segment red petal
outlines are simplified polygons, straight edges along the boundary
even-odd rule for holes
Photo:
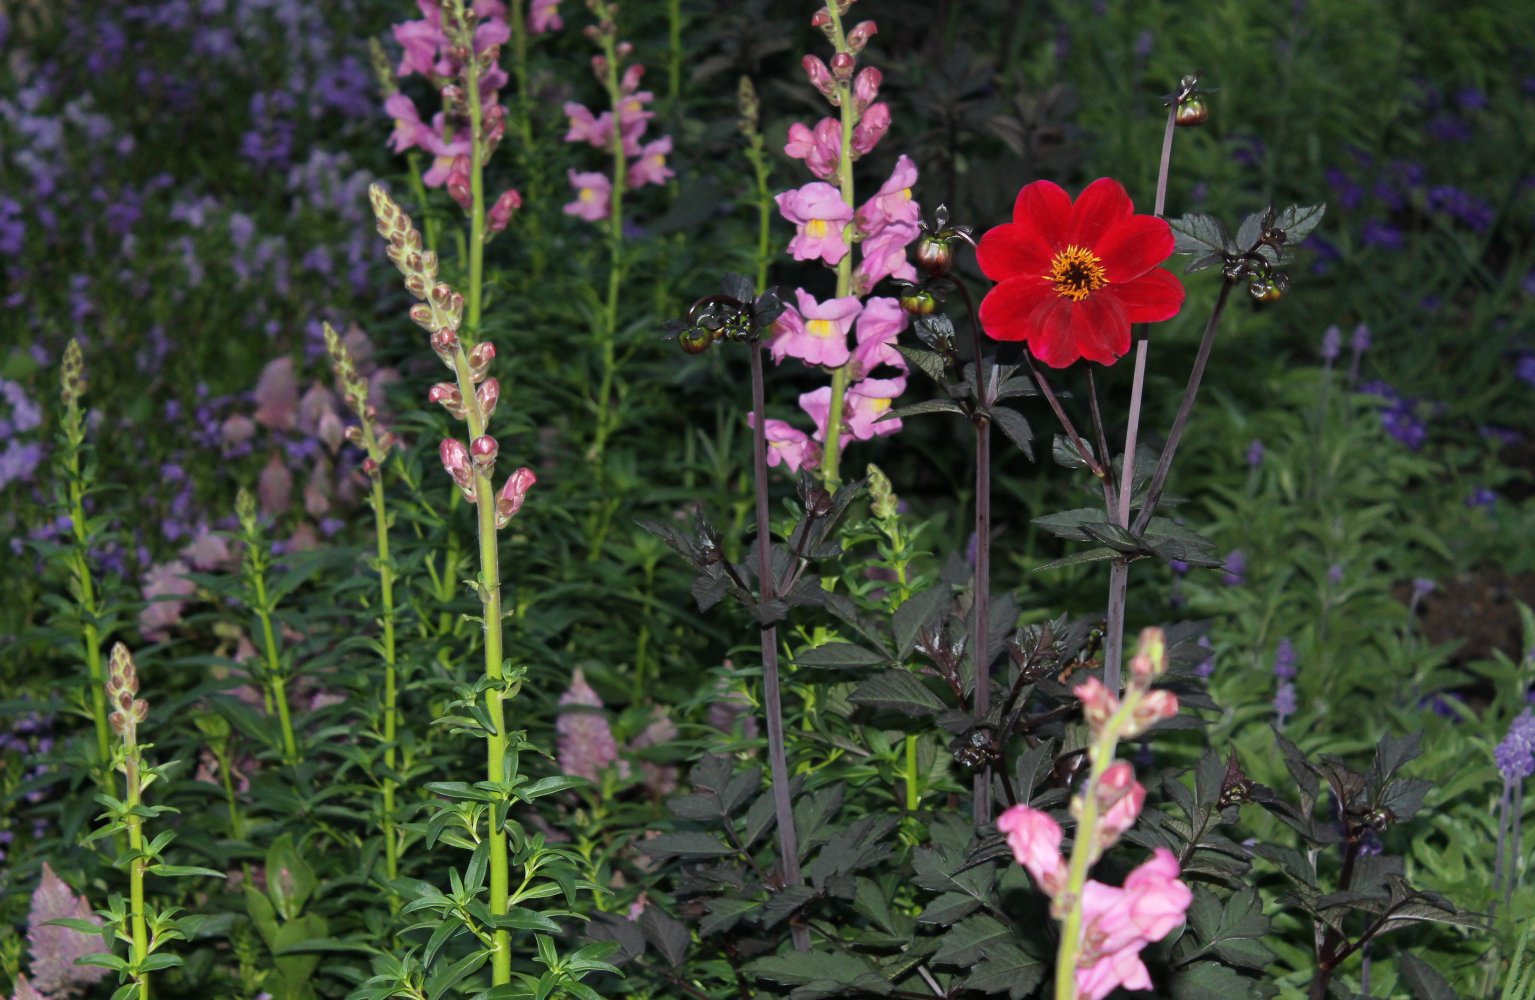
[[[977,262],[985,275],[996,282],[1019,276],[1041,276],[1049,273],[1053,249],[1032,226],[1013,224],[1004,224],[991,229],[983,235],[976,251]]]
[[[1067,240],[1072,212],[1071,198],[1064,189],[1050,181],[1036,181],[1025,186],[1020,192],[1015,202],[1013,218],[1014,223],[1034,231],[1052,248],[1064,246]]]
[[[994,339],[1006,341],[1021,341],[1030,339],[1032,328],[1030,316],[1046,299],[1058,299],[1051,284],[1041,277],[1020,276],[1006,280],[987,293],[980,304],[979,317],[984,331]]]
[[[1108,286],[1093,298],[1111,298],[1117,301],[1130,322],[1158,322],[1170,319],[1179,312],[1185,298],[1185,290],[1177,276],[1163,268],[1155,268],[1134,281]]]
[[[1132,215],[1133,207],[1130,198],[1121,184],[1110,178],[1100,178],[1088,186],[1077,199],[1072,209],[1069,232],[1069,243],[1093,250],[1102,236],[1117,222]]]
[[[1075,345],[1072,328],[1072,319],[1075,307],[1069,299],[1053,294],[1049,299],[1040,302],[1028,320],[1028,344],[1030,352],[1043,363],[1053,368],[1063,368],[1069,366],[1081,356]]]
[[[1116,296],[1100,294],[1091,295],[1076,305],[1072,312],[1072,334],[1076,342],[1076,348],[1083,358],[1106,365],[1112,364],[1128,351],[1130,346],[1130,320]]]
[[[1104,233],[1094,249],[1103,264],[1107,278],[1112,283],[1129,282],[1145,274],[1164,261],[1173,253],[1175,242],[1168,222],[1153,216],[1133,215],[1119,221]]]

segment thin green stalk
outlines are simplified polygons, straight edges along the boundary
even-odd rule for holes
[[[830,406],[823,448],[822,475],[826,488],[834,491],[840,484],[840,437],[844,411],[844,397],[852,376],[850,361],[833,372]],[[837,82],[841,135],[838,174],[839,187],[843,203],[856,210],[853,173],[852,140],[857,113],[852,92],[852,84],[850,80]],[[837,0],[828,0],[826,7],[833,30],[830,37],[837,53],[851,53],[843,26]],[[853,265],[851,252],[842,257],[836,268],[836,297],[841,298],[851,294]],[[844,228],[844,238],[852,237],[857,223],[850,221]]]
[[[485,158],[482,133],[482,113],[478,63],[473,54],[472,29],[468,45],[471,55],[464,63],[465,87],[469,107],[471,140],[470,175],[472,203],[469,242],[469,277],[466,298],[467,329],[472,342],[478,339],[482,305],[486,212],[483,175]],[[466,15],[463,0],[455,0],[461,24]]]
[[[149,861],[144,852],[143,821],[138,813],[142,800],[141,795],[139,747],[131,742],[126,749],[125,767],[128,811],[126,821],[130,851],[134,854],[130,867],[130,915],[132,930],[133,963],[137,967],[150,956],[145,910],[144,874]],[[135,975],[139,991],[137,1000],[151,1000],[150,972],[142,970]]]
[[[276,711],[279,721],[281,747],[284,763],[295,766],[299,759],[298,746],[289,708],[280,646],[272,615],[273,607],[267,591],[265,578],[269,565],[269,558],[258,520],[256,502],[251,493],[242,487],[236,495],[236,513],[244,549],[244,572],[248,589],[247,604],[257,617],[262,639],[263,667],[263,685],[268,712]]]
[[[396,638],[395,634],[394,573],[390,555],[387,514],[381,477],[373,476],[371,489],[382,612],[383,638],[383,654],[385,670],[384,715],[384,763],[391,776],[385,778],[382,787],[383,813],[381,826],[385,842],[386,873],[391,882],[398,877],[398,844],[394,827],[396,783],[392,776],[397,770],[397,746],[399,717]],[[391,908],[399,906],[397,898],[391,893]]]
[[[681,0],[668,0],[667,11],[669,35],[668,66],[668,94],[669,106],[675,108],[681,89],[681,69],[683,61],[683,22]]]
[[[61,372],[61,396],[66,407],[62,427],[65,445],[63,452],[67,507],[74,543],[67,559],[76,604],[80,611],[82,647],[90,682],[90,701],[96,738],[96,763],[102,773],[99,779],[106,782],[111,756],[108,716],[100,645],[102,637],[96,623],[100,614],[89,561],[90,541],[84,502],[87,487],[81,461],[85,445],[85,421],[78,402],[84,389],[83,357],[77,341],[71,340],[66,350]]]
[[[764,151],[764,142],[760,127],[760,103],[750,77],[742,76],[738,88],[738,109],[740,113],[740,129],[747,141],[745,155],[753,170],[754,184],[754,199],[758,213],[758,237],[755,261],[756,267],[754,288],[760,291],[767,287],[771,248],[771,220],[775,203],[770,185],[770,167]]]
[[[623,195],[627,181],[627,158],[623,145],[622,129],[619,125],[624,97],[621,80],[615,28],[598,34],[606,65],[605,84],[614,121],[611,139],[613,171],[608,222],[608,244],[610,264],[602,325],[598,332],[600,352],[600,382],[595,400],[597,427],[593,445],[588,457],[598,469],[601,478],[602,459],[607,441],[616,428],[616,413],[609,403],[616,374],[616,343],[619,319],[619,300],[625,269],[623,231]],[[588,558],[595,559],[600,550],[600,538],[592,537]],[[599,11],[599,18],[611,17],[611,7]]]

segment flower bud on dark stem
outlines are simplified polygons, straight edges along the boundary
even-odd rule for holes
[[[900,307],[911,315],[920,316],[929,316],[935,311],[937,303],[936,299],[932,292],[924,288],[911,286],[902,293],[899,299]]]
[[[1201,125],[1209,119],[1209,110],[1208,103],[1202,95],[1196,94],[1179,102],[1174,118],[1176,126],[1185,127],[1191,127]]]
[[[949,273],[953,263],[953,251],[949,240],[941,236],[925,235],[918,240],[916,251],[916,262],[930,277],[940,277]]]
[[[695,355],[700,354],[709,348],[715,340],[709,331],[699,327],[693,327],[681,332],[678,337],[679,344],[686,353]]]

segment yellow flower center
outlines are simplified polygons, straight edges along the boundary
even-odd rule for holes
[[[825,238],[829,232],[829,225],[825,220],[813,219],[805,223],[805,231],[806,235],[812,238],[817,239]]]
[[[583,202],[591,202],[596,200],[596,193],[594,189],[588,187],[580,189],[579,200]]]
[[[819,338],[826,339],[832,337],[835,332],[835,328],[832,320],[820,319],[810,319],[806,325],[807,332]]]
[[[1052,256],[1050,273],[1045,277],[1054,284],[1057,294],[1078,303],[1108,283],[1105,270],[1098,256],[1088,249],[1074,245],[1069,245]]]

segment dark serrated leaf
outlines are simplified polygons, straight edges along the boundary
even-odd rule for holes
[[[1057,464],[1070,469],[1081,469],[1089,467],[1089,463],[1084,459],[1074,443],[1067,435],[1058,434],[1053,437],[1051,453],[1052,458]],[[1091,445],[1084,440],[1081,445],[1086,449],[1089,456],[1093,456],[1093,450]]]
[[[885,665],[891,661],[884,654],[849,643],[833,642],[797,653],[794,659],[797,666],[827,669],[857,669]]]
[[[948,587],[940,583],[907,599],[895,612],[891,622],[896,658],[902,661],[911,655],[920,631],[940,620],[949,605],[950,591]]]
[[[1211,216],[1197,213],[1168,221],[1175,238],[1175,253],[1181,254],[1198,253],[1239,253],[1229,231],[1221,221]]]
[[[1110,560],[1119,558],[1121,554],[1113,548],[1099,547],[1054,560],[1035,568],[1032,572],[1039,572],[1068,566],[1086,564]]]
[[[685,831],[665,834],[640,842],[639,847],[643,852],[655,857],[677,856],[683,858],[700,858],[728,856],[736,853],[733,848],[711,835],[703,832]]]
[[[1425,961],[1411,952],[1402,951],[1399,961],[1401,978],[1416,1000],[1456,1000],[1458,995],[1450,983]]]
[[[875,421],[876,424],[887,419],[902,419],[924,414],[945,412],[964,414],[964,410],[956,403],[951,400],[943,399],[934,399],[888,410]]]
[[[1291,206],[1278,214],[1275,223],[1275,227],[1285,232],[1288,245],[1293,246],[1301,242],[1315,230],[1325,215],[1326,203],[1305,206]]]
[[[1034,459],[1032,444],[1033,440],[1032,430],[1028,422],[1021,413],[1008,407],[994,406],[990,412],[992,419],[1004,433],[1025,455],[1031,463]]]
[[[862,682],[848,697],[851,702],[877,709],[895,711],[913,717],[935,714],[944,710],[946,706],[917,676],[904,670],[886,670]]]

